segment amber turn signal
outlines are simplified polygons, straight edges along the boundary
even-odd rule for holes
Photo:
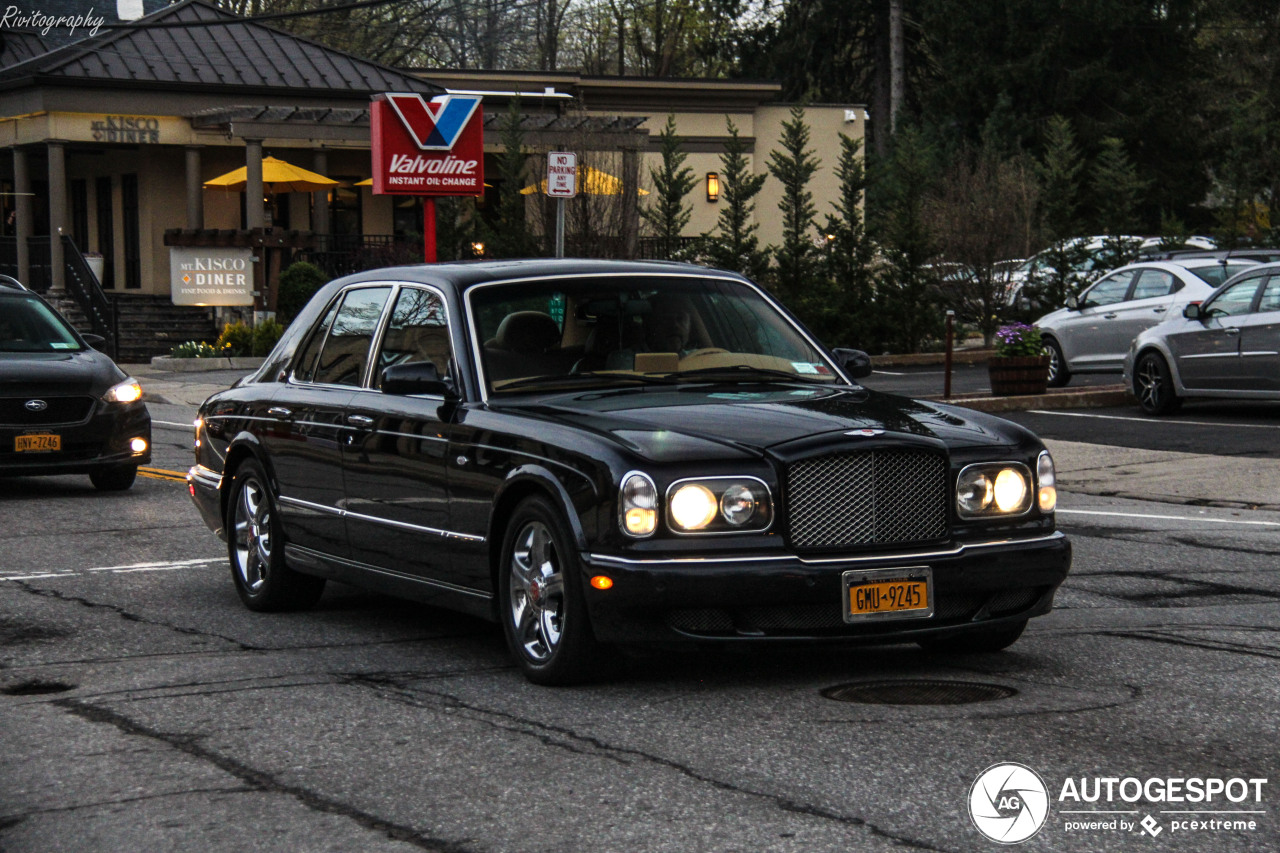
[[[606,576],[593,576],[590,582],[593,587],[600,590],[609,590],[613,585],[613,580]]]

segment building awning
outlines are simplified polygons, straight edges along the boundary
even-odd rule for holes
[[[330,188],[339,185],[337,181],[271,156],[262,159],[262,179],[265,192],[273,193],[311,192]],[[204,188],[243,191],[247,184],[247,165],[205,182]]]

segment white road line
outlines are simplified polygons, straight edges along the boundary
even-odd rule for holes
[[[1238,428],[1280,429],[1280,425],[1264,424],[1249,424],[1193,421],[1145,418],[1124,416],[1118,416],[1045,410],[1027,410],[1029,414],[1052,415],[1057,416],[1139,422],[1150,425],[1189,425]]]
[[[140,572],[173,571],[224,562],[225,558],[214,558],[140,563],[100,567],[92,567],[71,571],[56,571],[18,575],[0,575],[0,581],[18,581],[82,575],[93,573],[111,573],[115,574]]]
[[[158,561],[99,567],[87,568],[81,571],[94,572],[113,571],[124,571],[162,567],[170,567],[179,568],[219,562],[224,558],[219,557],[176,561]]]
[[[189,422],[185,423],[170,422],[152,419],[152,424],[154,424],[171,427],[182,428],[194,431],[194,424]]]
[[[887,371],[881,370],[873,370],[874,375],[875,374],[893,376],[900,376],[909,375],[904,373]]]
[[[1116,512],[1057,509],[1057,514],[1089,515],[1128,518],[1134,518],[1191,522],[1197,522],[1275,527],[1280,528],[1280,522],[1256,521],[1225,519],[1206,517],[1194,517]]]

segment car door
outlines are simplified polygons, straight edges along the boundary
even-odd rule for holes
[[[1167,336],[1168,345],[1175,360],[1182,384],[1189,391],[1201,390],[1208,391],[1237,389],[1242,381],[1240,370],[1240,321],[1251,309],[1259,286],[1265,276],[1253,276],[1234,283],[1219,291],[1202,305],[1203,317],[1200,321],[1189,321]]]
[[[1057,334],[1068,363],[1072,369],[1086,369],[1103,365],[1114,359],[1113,354],[1120,345],[1117,341],[1124,335],[1114,323],[1118,319],[1117,306],[1126,300],[1136,275],[1136,270],[1120,270],[1100,280],[1080,296],[1079,308],[1059,323]],[[1128,339],[1122,345],[1127,350]]]
[[[1263,285],[1254,310],[1240,318],[1240,388],[1249,391],[1280,393],[1280,275],[1272,275]]]
[[[429,286],[399,285],[378,348],[369,386],[356,392],[349,402],[347,422],[353,428],[345,452],[346,505],[353,560],[389,572],[470,590],[452,576],[452,553],[461,535],[452,531],[448,486],[449,448],[453,427],[449,413],[457,401],[447,401],[443,395],[392,395],[381,391],[381,374],[387,367],[400,364],[430,362],[446,377],[453,366],[446,303],[442,294]]]
[[[289,376],[274,395],[267,413],[272,420],[262,439],[277,480],[279,510],[289,545],[343,558],[349,553],[347,529],[343,514],[345,487],[343,472],[343,448],[351,431],[346,422],[348,402],[364,380],[373,333],[392,288],[384,287],[357,287],[345,291],[324,315],[296,357]]]
[[[1173,301],[1173,294],[1181,282],[1168,270],[1151,267],[1140,269],[1127,299],[1113,306],[1112,312],[1116,315],[1107,327],[1109,333],[1105,337],[1107,351],[1099,354],[1105,357],[1105,362],[1120,368],[1132,340],[1140,333],[1164,319]]]

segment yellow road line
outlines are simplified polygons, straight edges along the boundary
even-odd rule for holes
[[[145,467],[140,466],[137,473],[141,476],[157,479],[182,482],[186,482],[186,473],[164,469]]]

